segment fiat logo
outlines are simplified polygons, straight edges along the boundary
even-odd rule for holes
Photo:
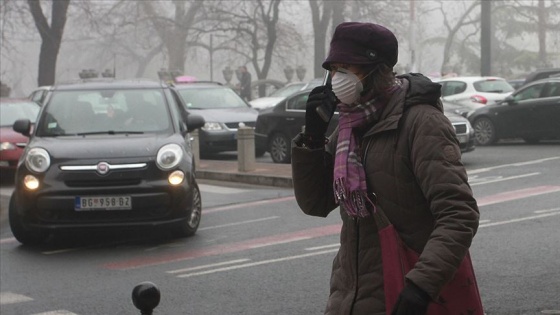
[[[108,163],[104,162],[101,162],[97,164],[97,168],[96,169],[99,174],[104,175],[108,173],[110,169],[110,167]]]

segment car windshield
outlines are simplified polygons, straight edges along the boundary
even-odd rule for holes
[[[9,127],[13,126],[14,122],[19,119],[29,119],[33,123],[35,122],[40,109],[39,105],[33,102],[14,102],[6,101],[2,100],[0,108],[0,127]]]
[[[507,81],[503,80],[485,80],[481,81],[478,81],[473,83],[475,90],[479,92],[494,93],[505,93],[512,92],[515,90],[514,89]]]
[[[158,89],[127,89],[119,90],[107,89],[105,90],[54,91],[42,115],[37,131],[37,136],[56,136],[129,133],[162,132],[168,131],[172,126],[166,102],[162,91]]]
[[[238,108],[242,107],[246,108],[249,106],[234,91],[226,87],[218,87],[214,88],[194,88],[180,89],[179,92],[185,103],[188,109],[211,109],[234,108]]]
[[[296,83],[285,86],[275,91],[270,94],[270,97],[286,97],[298,91],[306,85],[306,83],[301,82],[303,83]]]

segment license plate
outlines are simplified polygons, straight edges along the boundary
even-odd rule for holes
[[[132,205],[132,201],[130,196],[94,196],[82,197],[78,196],[80,197],[75,197],[75,210],[78,211],[105,210],[130,210]]]

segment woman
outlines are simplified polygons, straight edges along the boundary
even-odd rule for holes
[[[450,280],[467,253],[478,227],[479,213],[462,164],[459,146],[452,126],[444,114],[440,98],[440,86],[418,73],[395,77],[393,71],[398,55],[398,44],[393,32],[377,24],[349,22],[340,24],[336,29],[330,45],[330,52],[323,65],[332,75],[332,92],[329,86],[316,87],[311,93],[307,104],[305,132],[295,137],[292,152],[292,167],[295,196],[299,206],[306,214],[325,217],[339,205],[343,223],[340,238],[340,249],[334,260],[331,277],[331,288],[325,314],[386,314],[386,308],[398,315],[425,314],[430,302],[435,301],[446,283]],[[395,305],[385,305],[381,253],[377,227],[372,214],[376,206],[382,209],[405,243],[421,255],[418,262],[406,276],[406,284]],[[339,127],[327,140],[325,134],[328,123],[317,114],[317,107],[330,108],[328,117],[332,117],[335,105],[339,112]]]

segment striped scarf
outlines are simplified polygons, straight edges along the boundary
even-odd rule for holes
[[[386,103],[369,97],[370,101],[364,103],[351,106],[343,103],[338,104],[339,116],[339,132],[336,152],[335,157],[334,180],[333,186],[335,194],[335,198],[338,203],[343,205],[345,210],[350,217],[366,217],[370,215],[366,202],[375,207],[367,195],[367,187],[365,171],[361,159],[359,149],[360,138],[353,130],[362,128],[378,121],[380,113]]]

